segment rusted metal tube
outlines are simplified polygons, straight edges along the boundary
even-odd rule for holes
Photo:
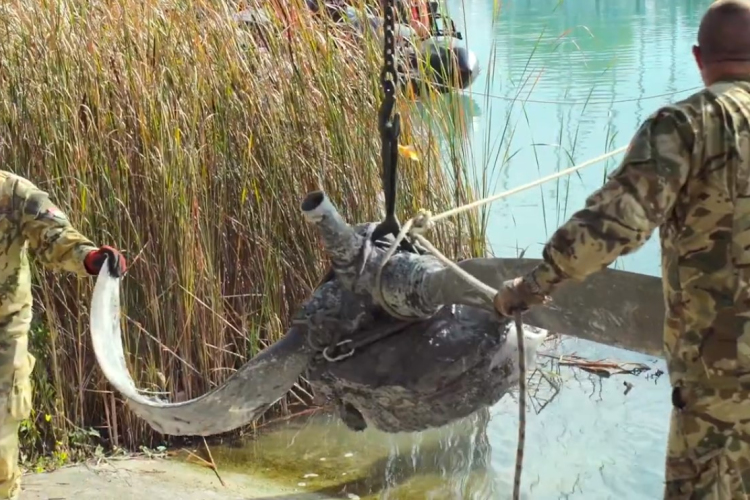
[[[356,281],[361,259],[360,253],[365,243],[365,238],[357,234],[353,228],[347,224],[325,193],[321,191],[313,191],[306,196],[301,205],[302,211],[307,220],[313,223],[317,228],[326,252],[331,259],[331,264],[341,282],[347,287],[352,287]]]
[[[368,294],[383,307],[401,316],[422,319],[430,317],[438,311],[443,304],[434,303],[433,294],[427,293],[424,284],[427,277],[446,268],[438,259],[431,256],[399,252],[385,263],[387,250],[373,245],[368,236],[376,224],[366,224],[353,228],[346,223],[323,191],[316,191],[307,195],[301,205],[302,211],[306,218],[317,227],[325,249],[331,259],[331,264],[337,278],[351,292]],[[377,290],[377,274],[381,272],[380,290]]]

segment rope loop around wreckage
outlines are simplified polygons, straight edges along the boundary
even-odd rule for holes
[[[446,266],[450,268],[471,285],[486,295],[495,296],[498,291],[482,282],[462,269],[454,262],[443,254],[422,235],[433,228],[437,221],[486,205],[563,176],[568,175],[618,154],[626,151],[629,146],[624,146],[569,168],[515,188],[466,204],[454,208],[436,215],[425,209],[420,209],[417,214],[403,225],[396,238],[391,244],[376,274],[374,292],[379,303],[387,313],[401,320],[410,321],[416,319],[403,316],[395,310],[384,300],[381,279],[383,269],[396,252],[405,238],[409,236],[415,239]],[[524,335],[521,313],[517,311],[514,316],[518,347],[519,389],[519,416],[518,439],[514,480],[513,499],[519,500],[525,440],[526,414],[526,377]]]
[[[483,292],[492,296],[496,294],[496,290],[467,273],[451,260],[444,255],[422,235],[433,228],[436,222],[461,213],[486,205],[558,178],[571,174],[623,152],[627,150],[629,146],[624,146],[563,170],[509,190],[469,203],[454,208],[436,215],[425,209],[420,209],[415,216],[408,220],[402,227],[396,238],[391,244],[376,275],[375,288],[376,297],[386,311],[395,317],[405,320],[415,319],[402,316],[391,308],[383,298],[382,294],[381,283],[382,270],[398,249],[401,242],[409,235],[414,238],[445,265],[453,270],[471,285]]]

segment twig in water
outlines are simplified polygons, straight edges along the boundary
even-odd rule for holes
[[[182,448],[182,451],[188,454],[188,459],[193,458],[194,458],[200,461],[203,466],[210,467],[211,463],[206,460],[195,453],[185,448]]]
[[[523,460],[525,440],[526,414],[526,377],[525,352],[523,326],[520,312],[515,313],[515,323],[518,340],[519,389],[519,416],[518,437],[515,472],[513,495],[513,500],[518,500],[520,497],[520,488]]]
[[[213,470],[223,487],[227,487],[223,480],[219,474],[217,467],[213,459],[208,446],[204,438],[203,437],[204,444],[208,453],[209,457],[211,461],[206,460],[195,453],[185,448],[182,448],[182,451],[188,454],[188,459],[193,458],[197,459],[201,464]]]
[[[221,477],[219,473],[218,468],[213,458],[209,447],[206,441],[205,436],[203,439],[204,445],[208,454],[210,461],[210,465],[212,469],[215,473],[222,486],[226,487],[226,485]]]

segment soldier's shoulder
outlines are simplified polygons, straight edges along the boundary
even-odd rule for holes
[[[709,119],[716,116],[723,116],[728,109],[739,107],[750,107],[750,81],[723,81],[704,88],[673,104],[665,107],[681,111],[694,119]]]
[[[0,185],[3,189],[3,191],[11,192],[16,196],[26,197],[27,196],[40,194],[42,195],[47,194],[37,187],[35,183],[23,176],[7,171],[0,170]]]
[[[668,104],[662,105],[649,117],[653,119],[664,116],[669,116],[682,121],[686,120],[697,124],[704,115],[706,110],[712,106],[715,100],[709,89],[704,88],[686,97]]]
[[[22,176],[6,170],[0,170],[0,205],[6,211],[8,206],[14,206],[20,200],[25,200],[35,198],[35,195],[40,192],[32,182]]]
[[[21,177],[9,171],[5,170],[0,170],[0,185],[2,185],[9,181],[13,181],[15,179]]]
[[[707,87],[704,87],[681,99],[676,101],[669,106],[678,109],[694,111],[701,108],[714,99],[711,89]]]
[[[653,125],[658,122],[664,124],[669,123],[668,129],[673,129],[675,132],[680,131],[681,135],[693,136],[703,130],[706,116],[706,110],[710,107],[713,100],[710,94],[704,88],[680,100],[667,104],[661,106],[651,113],[643,123],[642,130],[648,133],[653,129]]]

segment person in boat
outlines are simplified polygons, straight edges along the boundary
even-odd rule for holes
[[[20,496],[21,473],[18,463],[19,447],[18,434],[20,422],[29,417],[32,403],[31,375],[36,360],[28,350],[28,334],[32,317],[32,299],[28,249],[32,252],[40,263],[51,270],[71,272],[80,276],[98,275],[106,258],[110,274],[120,276],[126,271],[126,261],[118,251],[108,246],[98,247],[74,229],[64,213],[51,202],[47,194],[28,180],[6,171],[0,171],[0,237],[2,244],[0,255],[0,499],[16,499]]]
[[[750,498],[750,0],[719,0],[713,3],[702,18],[693,54],[706,88],[685,99],[657,110],[639,127],[620,166],[574,215],[554,233],[543,249],[543,262],[531,273],[506,283],[494,299],[498,313],[507,316],[544,302],[565,280],[580,281],[613,263],[617,257],[637,251],[659,227],[662,251],[661,262],[665,296],[664,350],[670,377],[673,404],[666,456],[664,499],[729,499]]]

